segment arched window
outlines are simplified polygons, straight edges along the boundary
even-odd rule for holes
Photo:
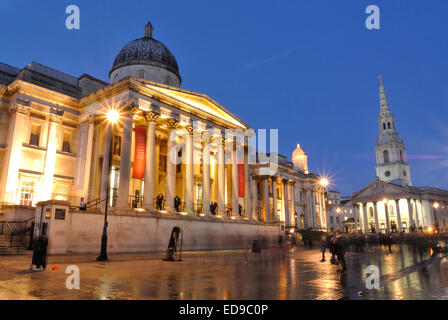
[[[166,84],[170,86],[172,85],[172,82],[171,77],[168,76],[166,80]]]
[[[383,153],[384,164],[385,163],[389,163],[389,155],[388,150],[384,150]]]
[[[391,129],[391,126],[389,121],[388,125],[388,129]]]
[[[138,73],[138,77],[142,79],[145,79],[145,72],[142,70],[141,69]]]
[[[386,127],[386,124],[384,122],[383,124],[383,128],[385,131]]]
[[[403,162],[404,162],[403,157],[403,153],[401,149],[400,152],[400,161]]]

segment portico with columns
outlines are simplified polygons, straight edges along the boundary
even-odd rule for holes
[[[376,181],[352,196],[353,204],[357,206],[360,219],[360,227],[364,233],[392,233],[425,231],[439,229],[439,231],[448,229],[448,218],[447,214],[448,198],[448,192],[440,189],[426,187],[424,188],[398,186],[380,181]]]

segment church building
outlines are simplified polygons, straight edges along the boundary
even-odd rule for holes
[[[309,228],[320,229],[326,228],[325,191],[318,175],[308,172],[307,156],[300,146],[293,153],[292,162],[280,155],[257,154],[250,142],[256,131],[207,95],[179,88],[182,80],[176,58],[164,44],[154,38],[152,25],[148,23],[144,30],[144,36],[125,45],[117,55],[109,74],[110,84],[85,74],[77,78],[34,62],[21,69],[0,63],[0,218],[9,221],[30,221],[36,216],[36,222],[40,227],[47,222],[49,235],[58,234],[58,241],[53,241],[53,252],[93,252],[98,250],[106,206],[109,210],[110,250],[117,252],[162,250],[172,227],[178,225],[185,229],[187,249],[210,249],[247,247],[257,235],[274,243],[284,231]],[[48,214],[35,213],[37,204],[42,202],[49,203],[68,213],[55,215],[55,209]],[[261,159],[275,159],[275,170],[265,170],[272,167],[273,162]],[[86,210],[79,210],[80,204],[85,204]]]
[[[397,131],[395,119],[390,109],[381,77],[380,78],[380,113],[378,119],[379,136],[375,143],[376,165],[376,181],[352,195],[352,201],[358,208],[360,227],[364,233],[373,232],[380,232],[384,233],[395,232],[430,231],[448,229],[448,215],[448,191],[430,187],[416,187],[412,184],[410,168],[407,162],[405,142]]]

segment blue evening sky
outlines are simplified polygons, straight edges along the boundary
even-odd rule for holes
[[[254,128],[280,129],[279,152],[290,157],[297,143],[301,144],[309,156],[309,167],[314,172],[331,174],[333,186],[346,196],[375,180],[374,142],[378,134],[377,119],[379,111],[378,74],[382,74],[390,106],[397,120],[397,129],[405,140],[413,183],[418,186],[428,185],[448,189],[448,124],[448,81],[447,0],[417,1],[380,0],[256,1],[122,1],[62,0],[48,1],[0,0],[0,27],[2,34],[0,61],[21,68],[33,60],[75,76],[86,73],[106,81],[115,56],[127,42],[143,36],[144,25],[150,20],[155,28],[154,37],[167,45],[177,58],[183,80],[182,87],[209,95]],[[81,12],[81,30],[70,31],[65,28],[65,7],[71,4],[79,5]],[[365,26],[365,9],[372,3],[381,8],[381,30],[367,30]]]

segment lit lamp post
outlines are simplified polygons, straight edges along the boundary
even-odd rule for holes
[[[103,169],[107,170],[106,194],[105,205],[105,214],[103,230],[101,240],[101,250],[100,254],[97,258],[97,261],[108,261],[107,252],[107,227],[108,225],[107,218],[109,202],[110,184],[110,171],[112,159],[112,149],[113,139],[112,128],[110,127],[107,129],[110,130],[110,139],[109,152],[108,167]],[[109,122],[109,126],[113,126],[117,122],[119,118],[119,114],[117,110],[109,109],[106,114],[107,121]]]

